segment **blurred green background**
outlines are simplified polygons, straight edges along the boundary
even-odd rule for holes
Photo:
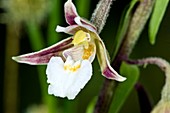
[[[1,54],[0,57],[1,60],[0,65],[1,70],[0,73],[0,85],[1,89],[0,98],[1,105],[0,112],[3,113],[7,113],[5,109],[5,101],[8,100],[9,108],[10,110],[11,105],[15,104],[13,113],[34,113],[30,107],[32,106],[37,107],[34,105],[41,105],[43,101],[41,84],[46,84],[45,66],[41,66],[41,71],[36,70],[38,66],[32,66],[24,64],[17,64],[16,62],[12,61],[11,57],[21,54],[29,53],[42,48],[53,44],[69,36],[69,35],[62,33],[56,33],[54,28],[58,25],[67,26],[64,16],[64,4],[67,0],[36,0],[42,3],[42,1],[48,6],[39,8],[44,8],[41,15],[34,19],[33,18],[34,23],[28,21],[33,17],[34,10],[30,10],[33,12],[28,14],[28,18],[24,20],[20,20],[12,17],[16,15],[7,15],[9,10],[5,9],[3,5],[1,0],[0,17],[0,30],[1,34],[0,49]],[[72,102],[68,100],[59,98],[49,95],[52,99],[51,103],[55,103],[56,113],[85,113],[87,107],[92,100],[97,97],[100,91],[103,82],[105,78],[101,74],[97,59],[93,63],[93,77],[86,86]],[[148,37],[148,24],[146,25],[144,30],[141,35],[139,40],[130,57],[135,59],[142,58],[150,56],[159,56],[166,59],[166,60],[170,61],[170,30],[170,7],[168,6],[167,10],[164,17],[157,35],[157,39],[155,45],[150,45]],[[161,89],[164,83],[164,74],[155,66],[150,66],[150,65],[145,68],[140,67],[140,77],[139,82],[143,85],[147,92],[150,98],[153,105],[157,103],[160,98]],[[105,43],[106,47],[111,55],[113,54],[113,44],[122,13],[125,8],[130,1],[130,0],[118,0],[113,2],[109,17],[105,26],[103,30],[100,35]],[[95,8],[98,1],[82,0],[73,0],[77,8],[80,15],[81,16],[89,19]],[[140,113],[140,111],[137,94],[134,88],[128,98],[121,109],[120,113]],[[16,75],[10,75],[6,74],[6,70],[8,73],[8,67],[12,68],[13,71],[10,74],[14,72],[19,73]],[[39,42],[38,40],[29,38],[32,36],[37,36],[42,38],[44,42]],[[6,92],[10,92],[11,98],[16,96],[16,100],[12,101],[7,97]],[[39,111],[39,113],[45,113],[45,106],[39,106],[38,110],[41,109],[44,111]],[[36,32],[37,28],[41,35],[37,34],[33,34],[32,30]],[[8,42],[6,37],[10,37],[11,40]],[[17,86],[9,88],[11,84]],[[9,63],[6,66],[6,60]],[[40,78],[39,73],[42,73]],[[47,5],[47,1],[50,3]],[[36,44],[33,44],[34,40]],[[46,90],[46,95],[48,93]]]

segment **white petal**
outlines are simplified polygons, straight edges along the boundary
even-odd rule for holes
[[[56,70],[56,67],[58,67],[60,71],[62,68],[60,67],[63,67],[64,63],[62,59],[59,57],[52,57],[49,62],[47,66],[47,68],[46,72],[48,80],[47,82],[49,83],[53,83],[54,81],[53,82],[54,78],[57,78],[55,76],[56,72],[52,70]],[[48,76],[48,75],[50,75],[49,79]]]
[[[82,26],[82,24],[79,16],[78,16],[74,18],[74,20],[78,25]]]
[[[65,27],[59,26],[59,24],[56,28],[56,32],[63,32],[68,34],[73,35],[79,30],[82,28],[78,25],[72,25]]]
[[[83,60],[81,64],[81,66],[79,70],[75,73],[71,73],[70,77],[71,76],[73,76],[75,77],[70,79],[72,79],[72,85],[71,85],[67,94],[68,99],[74,99],[76,95],[80,92],[80,90],[84,88],[84,87],[90,79],[92,75],[92,67],[91,63],[87,60]]]
[[[52,94],[56,96],[64,98],[65,97],[67,97],[69,99],[74,99],[76,96],[85,85],[90,79],[92,75],[92,67],[91,63],[87,60],[85,60],[81,62],[81,66],[77,71],[73,72],[65,70],[64,69],[64,63],[60,57],[52,57],[49,62],[47,66],[46,75],[47,73],[47,82],[49,83],[48,92],[50,94]],[[79,64],[80,64],[80,61],[76,61],[78,62],[74,62],[73,66]],[[69,56],[67,60],[72,60]],[[68,63],[71,61],[67,61]]]
[[[64,63],[60,57],[52,57],[49,62],[47,66],[46,75],[47,73],[47,80],[48,78],[47,82],[50,83],[48,90],[49,95],[50,94],[55,94],[53,95],[60,93],[61,98],[62,97],[65,97],[65,94],[62,87],[59,87],[64,85],[61,85],[65,82],[63,81],[65,76],[64,75],[61,80],[61,76],[66,74],[62,73],[64,72],[62,66],[63,68]],[[56,76],[57,72],[59,75],[60,76]]]
[[[65,32],[66,28],[64,27],[62,27],[58,25],[56,28],[56,32]]]
[[[65,64],[63,65],[73,65],[74,63],[74,61],[73,61],[71,56],[69,56],[64,58],[67,58]]]

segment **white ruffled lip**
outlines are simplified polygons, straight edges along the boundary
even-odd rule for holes
[[[66,97],[70,100],[74,99],[78,94],[84,87],[88,82],[90,79],[92,75],[92,67],[91,63],[87,60],[84,60],[80,63],[80,61],[74,62],[70,56],[68,56],[66,62],[63,62],[63,60],[59,57],[52,57],[49,62],[47,66],[46,75],[47,73],[47,82],[49,83],[48,92],[50,94],[55,95],[55,96],[64,98]],[[75,66],[80,64],[81,65],[80,68],[79,68],[74,72],[66,70],[64,68],[65,63],[67,64],[65,65]]]

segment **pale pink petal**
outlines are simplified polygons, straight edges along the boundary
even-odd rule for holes
[[[78,25],[83,27],[87,29],[88,30],[93,31],[91,32],[96,32],[96,27],[88,21],[84,19],[81,18],[78,14],[75,6],[72,2],[72,0],[68,0],[65,4],[64,8],[65,10],[65,16],[66,22],[70,25]]]
[[[75,46],[71,48],[66,50],[63,52],[63,56],[66,58],[69,56],[71,56],[74,61],[76,61],[81,60],[83,55],[84,49],[82,45],[78,46]]]
[[[74,18],[78,16],[78,14],[75,6],[72,2],[72,0],[68,0],[65,4],[64,6],[65,16],[66,22],[70,25],[75,25],[76,24],[74,20]]]
[[[79,17],[75,17],[75,19],[74,19],[77,25],[81,26],[82,27],[87,29],[88,30],[96,33],[96,29],[97,30],[95,26],[88,21]]]
[[[20,63],[24,63],[32,65],[40,65],[47,64],[52,56],[56,56],[63,57],[62,54],[63,51],[72,47],[73,45],[71,44],[72,40],[71,36],[70,38],[68,38],[47,48],[41,50],[36,52],[26,54],[14,57],[12,57],[12,59]]]
[[[85,60],[84,58],[86,54],[86,50],[88,53],[89,54],[91,52],[91,56],[90,54],[86,59],[87,60],[88,60],[92,63],[95,57],[96,53],[96,48],[95,44],[90,44],[91,46],[90,50],[92,50],[92,51],[87,51],[87,49],[85,49],[83,45],[81,45],[75,46],[71,48],[66,50],[63,52],[63,56],[66,58],[69,56],[71,56],[73,60],[77,61],[80,60]]]

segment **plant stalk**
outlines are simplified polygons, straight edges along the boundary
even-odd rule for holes
[[[136,9],[132,17],[127,31],[125,37],[124,37],[118,52],[113,62],[112,63],[112,67],[118,72],[119,72],[120,66],[123,60],[128,58],[132,51],[147,21],[150,15],[154,5],[155,0],[141,0],[136,8]],[[95,107],[94,113],[108,113],[109,107],[110,109],[110,104],[114,95],[114,93],[113,93],[116,86],[117,82],[109,80],[106,79],[103,84],[103,86],[102,88]],[[98,19],[92,19],[93,21],[93,23],[98,23],[98,20]],[[106,2],[111,0],[102,0],[98,3]],[[104,18],[108,16],[103,16],[103,20],[106,21],[106,18]],[[103,8],[97,8],[95,11],[97,12],[96,10],[100,10]],[[108,15],[108,12],[108,11],[102,13],[107,13],[107,14],[104,15]],[[99,19],[99,20],[102,20],[100,16]],[[101,28],[101,26],[103,27],[105,25],[100,25]],[[94,15],[92,16],[97,18],[97,15],[95,17]],[[99,13],[94,13],[94,14],[98,14]],[[99,3],[98,7],[100,5]],[[101,31],[100,29],[99,32]],[[106,7],[108,7],[107,5]],[[107,104],[107,108],[106,106]],[[113,85],[114,84],[116,85]]]
[[[91,21],[96,27],[97,29],[97,31],[99,34],[102,30],[106,22],[107,18],[109,14],[110,8],[113,1],[114,0],[100,0],[99,3],[98,3],[96,8],[93,14],[92,13]]]

